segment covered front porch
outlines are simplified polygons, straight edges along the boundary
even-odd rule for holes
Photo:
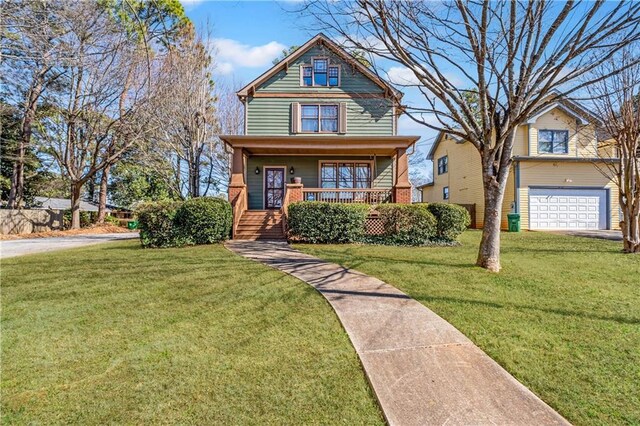
[[[419,138],[414,136],[317,136],[224,136],[223,140],[233,149],[233,158],[229,194],[229,198],[234,210],[234,233],[244,212],[248,210],[261,210],[280,211],[286,221],[286,208],[291,203],[301,201],[320,201],[342,203],[364,203],[374,205],[387,202],[411,203],[411,185],[408,178],[408,151]]]

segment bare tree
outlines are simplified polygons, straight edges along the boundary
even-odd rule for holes
[[[143,66],[138,53],[136,44],[131,42],[131,35],[121,30],[105,8],[92,1],[77,4],[60,14],[60,24],[66,28],[66,34],[63,40],[67,55],[59,66],[65,69],[64,86],[57,93],[53,110],[43,121],[43,130],[40,134],[43,142],[43,149],[54,158],[69,178],[71,187],[72,228],[80,227],[79,208],[83,185],[119,157],[137,141],[138,125],[131,118],[145,100],[145,89],[149,85],[146,73],[133,73],[136,77],[132,78],[132,64]],[[126,97],[126,106],[120,103]],[[125,134],[129,137],[118,137]]]
[[[623,236],[623,251],[629,253],[640,253],[640,64],[636,61],[640,53],[640,46],[636,44],[627,47],[601,65],[591,74],[598,80],[587,88],[593,105],[593,111],[599,116],[601,123],[601,131],[606,139],[600,148],[600,156],[613,160],[597,166],[601,172],[617,185],[619,192],[619,203],[623,218],[620,224]],[[611,72],[622,68],[620,73]]]
[[[531,116],[567,95],[580,90],[593,81],[578,81],[640,36],[640,2],[622,1],[617,2],[481,1],[423,2],[371,0],[358,0],[346,3],[327,1],[307,2],[303,10],[326,31],[345,40],[347,44],[383,59],[404,65],[418,82],[414,85],[422,95],[423,105],[407,105],[407,112],[412,119],[434,130],[446,132],[469,141],[478,151],[481,164],[484,195],[484,227],[476,264],[491,271],[500,271],[500,241],[501,207],[512,162],[512,151],[516,129]],[[468,104],[469,93],[478,99],[476,109]]]
[[[39,105],[47,89],[61,78],[65,70],[57,66],[62,53],[61,42],[66,30],[56,22],[60,11],[68,6],[66,4],[36,0],[11,0],[3,2],[0,12],[0,18],[2,35],[0,81],[3,88],[3,97],[11,104],[18,106],[21,115],[20,136],[13,155],[2,160],[13,162],[10,191],[7,202],[7,208],[20,208],[23,202],[25,179],[25,163],[28,151],[31,147],[32,132]]]
[[[183,39],[174,47],[170,49],[160,63],[154,74],[156,79],[153,100],[147,109],[150,123],[154,123],[157,131],[153,138],[156,151],[172,161],[174,174],[168,181],[178,186],[177,192],[186,197],[198,197],[206,194],[218,181],[217,173],[225,171],[223,151],[224,147],[217,137],[219,130],[215,107],[214,84],[212,79],[213,63],[213,55],[201,37],[190,32],[184,34]],[[163,163],[165,159],[152,159],[157,163]]]

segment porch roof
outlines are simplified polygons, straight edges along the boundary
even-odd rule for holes
[[[339,155],[386,155],[391,156],[395,155],[397,149],[407,149],[418,141],[419,136],[355,136],[333,135],[298,135],[294,136],[282,135],[262,135],[258,136],[250,135],[222,135],[221,139],[234,149],[241,148],[250,155],[272,154],[277,155],[324,155],[328,154]]]

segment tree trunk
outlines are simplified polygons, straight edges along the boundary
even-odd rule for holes
[[[623,196],[621,195],[620,200],[620,204],[623,215],[623,219],[620,224],[623,238],[623,252],[639,254],[640,252],[640,199],[630,199],[622,200]]]
[[[8,199],[8,208],[14,209],[22,207],[24,194],[24,168],[26,149],[30,144],[32,132],[32,124],[36,117],[37,103],[43,89],[44,73],[40,72],[29,91],[27,99],[25,103],[25,110],[21,125],[21,137],[20,137],[12,174],[10,193]]]
[[[482,165],[484,197],[484,222],[482,236],[476,265],[493,272],[499,272],[501,268],[500,259],[500,235],[501,229],[502,207],[508,177],[510,172],[511,162],[511,153],[515,134],[513,130],[505,139],[499,158],[489,149],[481,153]]]
[[[99,202],[97,222],[99,224],[104,224],[106,215],[106,208],[107,196],[108,182],[110,171],[111,165],[107,164],[104,168],[102,172],[100,185],[99,196]]]
[[[11,209],[21,208],[21,201],[23,197],[24,181],[24,144],[21,137],[14,161],[13,166],[11,181],[10,194],[9,192],[7,207]]]
[[[481,267],[493,272],[497,272],[501,270],[500,257],[500,234],[501,228],[502,206],[504,195],[504,189],[500,190],[500,186],[494,181],[484,184],[484,221],[481,241],[477,260],[476,264]]]
[[[82,184],[78,182],[73,182],[71,185],[71,210],[72,214],[71,229],[80,229],[80,210],[81,192]]]
[[[639,171],[640,160],[637,155],[640,148],[636,144],[636,134],[632,135],[620,135],[620,161],[617,173],[617,178],[619,189],[619,204],[623,217],[620,224],[623,240],[623,252],[628,253],[640,253],[640,182]]]

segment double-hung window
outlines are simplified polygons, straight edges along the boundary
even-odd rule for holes
[[[301,128],[303,133],[334,133],[338,132],[338,105],[333,104],[331,105],[301,105]]]
[[[443,200],[448,200],[449,198],[449,187],[447,186],[445,187],[443,187]]]
[[[328,59],[315,59],[313,62],[313,80],[315,86],[327,86],[327,82],[328,78],[327,79],[328,67]]]
[[[313,68],[310,66],[305,66],[302,68],[303,76],[303,85],[306,86],[312,86],[313,84],[312,75],[313,77]]]
[[[330,87],[337,87],[340,83],[340,67],[337,65],[330,65],[328,58],[314,58],[311,65],[306,65],[302,66],[302,77],[301,82],[302,86],[313,87],[313,86]]]
[[[568,154],[568,140],[569,138],[567,130],[539,130],[538,137],[538,151],[541,153]]]
[[[437,162],[438,170],[438,175],[444,174],[448,172],[448,156],[444,156],[440,158],[439,158]]]

